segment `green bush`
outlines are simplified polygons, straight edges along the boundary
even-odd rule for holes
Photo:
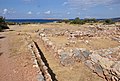
[[[57,21],[57,23],[64,23],[62,22],[66,23],[70,23],[71,20],[67,19],[62,19],[64,20]]]
[[[5,17],[4,19],[1,15],[0,18],[0,31],[2,31],[4,29],[9,29],[9,28],[6,23],[5,21]]]
[[[16,25],[18,23],[10,22],[5,22],[9,25]]]
[[[0,33],[2,31],[2,27],[0,27]]]
[[[111,24],[115,24],[115,22],[114,22],[110,19],[105,19],[103,24],[109,24],[107,25]]]
[[[86,18],[85,17],[84,22],[89,23],[96,23],[98,21],[94,18]]]
[[[79,17],[76,18],[69,23],[72,24],[85,24],[85,23],[82,19],[81,21]]]

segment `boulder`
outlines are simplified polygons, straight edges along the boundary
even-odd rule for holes
[[[79,56],[81,52],[80,50],[76,48],[77,49],[73,49],[72,51],[74,55],[75,56]]]
[[[90,51],[86,50],[82,52],[82,53],[85,58],[89,58],[87,57],[92,53]]]
[[[38,77],[38,81],[45,81],[45,80],[42,74],[39,74]]]
[[[42,33],[38,34],[42,37],[45,37],[45,34]]]
[[[69,57],[67,52],[61,52],[60,57],[60,63],[64,66],[66,66],[74,64],[74,60],[73,59]]]
[[[48,41],[48,45],[52,47],[53,43],[54,42]]]
[[[98,64],[95,63],[93,66],[94,68],[94,72],[99,76],[103,78],[104,78],[103,72],[103,68]]]
[[[60,55],[60,61],[63,62],[67,57],[68,59],[68,54],[65,52],[61,52]]]

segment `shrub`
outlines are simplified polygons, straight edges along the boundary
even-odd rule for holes
[[[16,25],[18,23],[12,22],[5,22],[9,25]]]
[[[84,21],[79,19],[79,17],[76,18],[69,23],[72,24],[85,24],[85,22]]]
[[[98,21],[94,18],[86,18],[85,17],[84,22],[89,23],[96,23]]]
[[[2,31],[2,27],[0,25],[0,33]]]
[[[57,23],[64,23],[62,22],[66,23],[70,23],[71,20],[67,19],[65,19],[57,21]]]
[[[5,20],[6,19],[1,16],[0,19],[0,31],[2,31],[4,29],[9,29],[9,28],[6,23]]]
[[[107,25],[111,24],[113,24],[116,23],[111,20],[111,19],[107,19],[103,21],[105,22],[102,24],[109,24]]]

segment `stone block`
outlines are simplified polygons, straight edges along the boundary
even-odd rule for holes
[[[86,63],[84,64],[92,70],[94,69],[93,64],[94,64],[91,60],[87,60],[84,62]]]
[[[91,53],[90,51],[86,50],[82,52],[83,56],[86,58],[88,58]]]
[[[76,61],[80,61],[84,62],[86,60],[82,53],[79,49],[78,50],[77,48],[73,50],[73,55]]]
[[[64,66],[70,65],[74,64],[74,60],[70,57],[69,58],[68,53],[65,52],[61,52],[60,59],[60,63]]]
[[[103,78],[104,78],[103,72],[103,68],[98,64],[95,63],[93,66],[94,66],[94,72],[97,74],[99,74],[97,75]]]
[[[91,54],[90,57],[93,62],[98,63],[98,62],[102,57],[98,54]]]
[[[102,58],[99,60],[99,64],[104,68],[110,70],[110,69],[114,62],[109,60],[108,58]]]

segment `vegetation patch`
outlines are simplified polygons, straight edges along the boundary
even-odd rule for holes
[[[0,17],[0,31],[2,31],[4,29],[9,29],[9,28],[6,23],[5,20],[5,18],[1,16]]]

